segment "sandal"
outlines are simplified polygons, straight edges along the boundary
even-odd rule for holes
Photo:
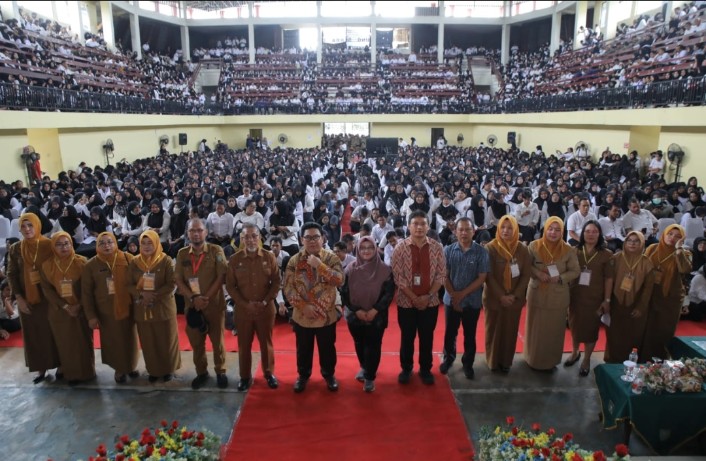
[[[569,358],[564,362],[564,366],[566,367],[570,367],[577,363],[581,358],[582,354],[580,351],[577,356],[574,358]]]

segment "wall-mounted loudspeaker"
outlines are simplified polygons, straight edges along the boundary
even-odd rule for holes
[[[179,139],[179,145],[182,146],[187,145],[187,134],[185,133],[179,133],[178,137]]]

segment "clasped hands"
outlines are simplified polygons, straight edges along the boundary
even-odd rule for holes
[[[358,319],[363,322],[369,323],[373,321],[377,315],[378,311],[374,307],[373,309],[366,311],[361,309],[356,311],[355,314]]]
[[[547,272],[540,272],[538,276],[539,280],[544,283],[550,283],[554,284],[559,283],[560,279],[561,280],[560,276],[551,277]]]

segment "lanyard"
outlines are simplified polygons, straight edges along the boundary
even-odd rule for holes
[[[114,273],[114,269],[116,262],[118,254],[116,250],[112,264],[113,265],[107,263],[107,261],[105,262],[106,264],[109,268],[112,274]]]
[[[510,261],[514,259],[514,254],[509,251],[505,246],[501,239],[498,239],[498,246],[510,257]]]
[[[196,276],[201,264],[202,264],[205,254],[203,251],[199,257],[198,261],[196,261],[194,256],[193,253],[190,255],[191,259],[192,269],[192,273],[195,277]]]
[[[597,256],[598,252],[597,250],[593,255],[589,260],[586,255],[585,245],[582,249],[583,251],[583,255],[585,263],[585,267],[587,267],[596,256]]]
[[[622,255],[625,262],[629,269],[629,272],[632,274],[635,268],[639,263],[641,259],[642,255],[641,255],[638,257],[636,262],[631,267],[625,255],[625,252],[622,252]]]
[[[74,259],[72,256],[71,262],[68,265],[65,270],[62,270],[61,266],[59,264],[57,259],[54,260],[55,263],[59,270],[62,274],[65,280],[66,278],[66,274],[69,269],[73,263]]]
[[[147,268],[146,273],[151,273],[151,269],[157,265],[161,260],[163,256],[163,254],[161,254],[159,258],[155,258],[151,265],[148,266],[143,256],[141,254],[139,257],[145,267]]]
[[[550,258],[550,263],[553,263],[554,261],[554,257],[552,253],[548,248],[544,242],[542,242],[542,244],[544,248],[549,255],[551,259]]]

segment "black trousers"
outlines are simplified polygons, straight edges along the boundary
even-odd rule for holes
[[[445,306],[445,327],[443,357],[443,361],[451,363],[456,359],[456,341],[460,325],[463,324],[464,344],[464,349],[462,359],[463,368],[473,368],[474,360],[476,353],[476,335],[477,325],[481,309],[465,308],[460,312],[455,311],[451,306]]]
[[[377,327],[372,324],[350,324],[349,322],[348,327],[354,341],[355,349],[358,360],[361,367],[364,371],[364,378],[368,380],[374,380],[380,363],[381,355],[381,348],[384,329]]]
[[[424,310],[419,310],[415,308],[398,307],[398,321],[401,331],[400,363],[403,371],[411,372],[413,368],[414,346],[415,339],[418,334],[419,340],[419,360],[420,372],[430,372],[433,364],[432,350],[433,346],[433,336],[437,321],[438,311],[438,306],[429,307]]]
[[[297,369],[300,377],[307,379],[311,376],[313,363],[314,345],[315,339],[318,349],[321,374],[324,378],[334,376],[337,359],[335,346],[336,334],[336,323],[327,326],[312,328],[303,327],[295,323],[294,328],[296,339],[296,345]]]

